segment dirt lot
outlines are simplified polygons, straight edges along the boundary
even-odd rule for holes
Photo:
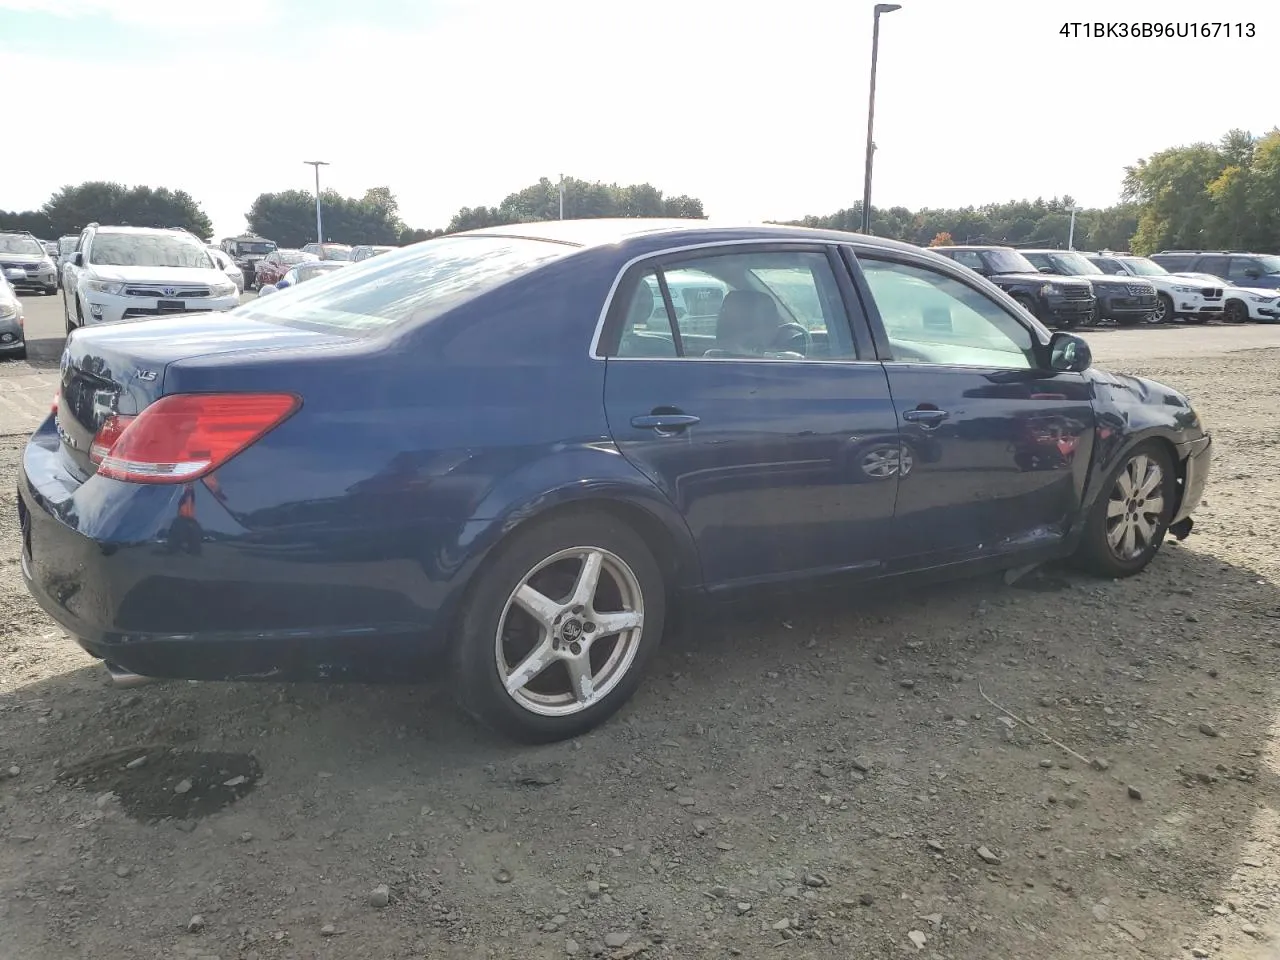
[[[0,953],[4,960],[76,958],[234,958],[895,957],[1005,958],[1276,957],[1280,925],[1280,739],[1280,432],[1280,349],[1112,363],[1186,388],[1215,432],[1218,460],[1195,535],[1166,549],[1144,577],[1107,583],[1056,570],[1012,588],[995,578],[816,607],[804,598],[761,617],[690,625],[670,640],[640,694],[612,724],[579,741],[530,751],[497,741],[457,717],[438,690],[167,683],[122,692],[40,612],[21,587],[13,493],[20,440],[0,438]],[[1069,753],[1000,713],[982,693],[1071,748]],[[1178,340],[1150,330],[1151,344],[1174,349]],[[1248,330],[1228,330],[1222,340],[1247,344]]]

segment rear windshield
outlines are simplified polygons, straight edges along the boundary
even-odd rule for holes
[[[576,247],[540,240],[486,236],[445,237],[365,260],[327,276],[321,276],[292,291],[288,297],[268,297],[254,300],[237,309],[250,318],[294,324],[356,335],[372,333],[397,325],[426,322],[547,262],[573,253]]]

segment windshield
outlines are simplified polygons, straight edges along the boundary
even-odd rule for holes
[[[238,308],[246,317],[355,334],[372,333],[398,324],[426,322],[545,263],[574,252],[576,248],[552,242],[518,238],[457,236],[437,239],[319,277],[285,297],[264,297]]]
[[[21,235],[0,235],[0,253],[4,254],[44,256],[45,252],[38,242],[31,238]]]
[[[1256,258],[1257,265],[1264,274],[1280,274],[1280,256],[1261,256]]]
[[[1123,262],[1129,266],[1136,275],[1143,276],[1167,276],[1169,272],[1154,262],[1144,257],[1133,257],[1131,258],[1124,258]]]
[[[1098,275],[1105,274],[1100,268],[1079,253],[1071,252],[1048,254],[1050,260],[1058,270],[1067,275],[1077,276]]]
[[[275,244],[270,242],[250,242],[236,241],[234,244],[236,251],[242,255],[253,254],[268,254],[276,249]]]
[[[121,266],[208,268],[212,265],[204,248],[195,241],[172,235],[99,233],[94,237],[90,250],[90,261],[96,265]]]
[[[1037,268],[1021,254],[1013,250],[990,250],[983,253],[989,268],[994,273],[1038,273]]]

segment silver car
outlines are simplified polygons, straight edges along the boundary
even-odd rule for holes
[[[353,247],[350,258],[353,263],[398,249],[397,247],[389,245],[359,245]]]
[[[0,275],[14,287],[39,290],[47,295],[56,294],[58,287],[57,273],[52,259],[39,240],[28,232],[0,232]]]
[[[23,308],[12,285],[0,276],[0,358],[25,358],[26,354]]]

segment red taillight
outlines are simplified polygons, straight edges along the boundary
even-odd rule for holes
[[[178,394],[162,397],[135,417],[110,417],[103,424],[91,447],[91,459],[98,463],[99,476],[142,483],[176,483],[190,481],[215,470],[290,416],[301,404],[300,398],[290,394]]]
[[[93,463],[98,464],[108,455],[125,430],[136,418],[132,416],[119,416],[113,415],[106,419],[98,431],[90,447],[89,458]]]

